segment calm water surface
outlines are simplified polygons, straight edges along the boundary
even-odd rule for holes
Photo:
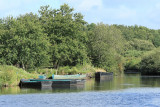
[[[111,78],[106,79],[108,80],[102,80],[98,82],[92,79],[91,80],[87,80],[84,86],[68,88],[47,89],[41,88],[43,89],[30,89],[26,88],[20,89],[19,87],[5,88],[0,88],[0,107],[39,107],[47,107],[51,106],[58,107],[95,107],[99,106],[102,107],[137,107],[135,106],[142,107],[160,107],[160,77],[150,77],[144,76],[142,77],[138,74],[125,74],[127,75],[118,76]]]

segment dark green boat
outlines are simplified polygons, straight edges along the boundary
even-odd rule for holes
[[[68,87],[80,85],[84,85],[85,81],[84,79],[21,79],[20,82],[19,86],[22,87],[27,87],[25,88],[29,87],[28,88],[34,87],[36,88],[47,87],[53,87],[51,88],[56,87]]]

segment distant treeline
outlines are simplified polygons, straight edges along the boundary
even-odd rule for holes
[[[10,16],[2,19],[0,19],[0,65],[13,65],[25,69],[31,69],[39,67],[51,67],[58,68],[62,66],[74,66],[79,65],[90,64],[104,69],[108,71],[112,71],[123,72],[124,69],[131,69],[147,71],[158,71],[160,68],[160,58],[159,54],[160,38],[160,30],[155,30],[140,26],[109,25],[101,23],[95,24],[93,23],[89,24],[83,19],[83,15],[79,13],[74,13],[74,9],[69,7],[66,3],[58,9],[53,9],[48,6],[44,6],[40,7],[38,14],[28,13],[24,15],[20,15],[15,18]]]

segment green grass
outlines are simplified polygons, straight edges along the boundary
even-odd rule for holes
[[[73,67],[65,66],[66,67],[61,67],[57,70],[58,74],[78,74],[76,73],[84,74],[92,72],[95,72],[96,70],[94,67],[88,64],[85,65],[81,66],[83,65],[78,65]]]
[[[52,76],[52,74],[62,75],[73,74],[78,74],[78,73],[82,74],[91,73],[95,73],[96,72],[96,68],[95,68],[92,66],[88,64],[84,65],[80,65],[74,66],[73,67],[69,66],[60,67],[57,69],[42,68],[44,69],[40,68],[34,71],[29,71],[27,72],[33,73],[44,74],[48,77]]]
[[[25,78],[23,79],[33,78],[37,78],[38,76],[38,74],[33,74],[29,73],[22,69],[17,68],[13,66],[4,65],[0,65],[0,78],[1,84],[0,85],[9,86],[14,86],[19,84],[20,80],[20,79]]]

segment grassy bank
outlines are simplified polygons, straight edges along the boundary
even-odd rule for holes
[[[75,74],[88,74],[88,75],[93,77],[95,72],[102,71],[100,72],[105,72],[105,70],[97,68],[92,67],[94,66],[89,65],[77,66],[71,67],[67,66],[58,68],[60,69],[42,68],[44,69],[40,68],[38,70],[38,68],[34,70],[30,70],[26,71],[20,68],[19,68],[12,66],[4,65],[0,65],[0,85],[3,86],[14,86],[19,84],[20,80],[21,79],[38,78],[39,75],[43,75],[43,74],[47,76],[47,78],[51,77],[53,73],[54,74],[60,75]]]
[[[3,86],[11,86],[18,85],[20,80],[20,79],[25,78],[35,78],[39,75],[37,74],[33,74],[29,73],[22,69],[17,68],[13,66],[1,65],[0,66],[0,82],[1,80],[0,85]]]
[[[40,74],[44,74],[48,77],[52,76],[52,74],[60,75],[64,75],[77,74],[91,74],[91,75],[95,73],[95,72],[99,70],[100,71],[104,71],[104,70],[96,68],[92,67],[94,66],[88,65],[82,65],[84,66],[80,65],[75,66],[71,67],[69,66],[59,67],[58,69],[54,69],[50,68],[51,69],[47,68],[41,68],[33,71],[29,71],[30,73],[34,73],[32,72]]]

